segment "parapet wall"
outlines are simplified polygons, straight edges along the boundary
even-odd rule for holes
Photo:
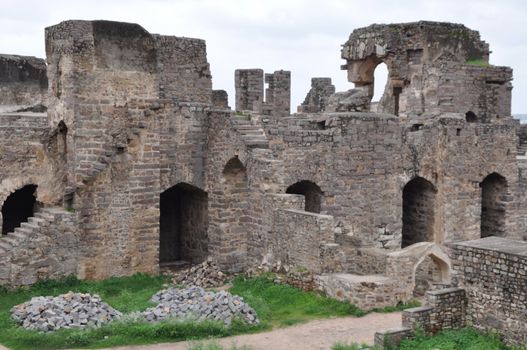
[[[498,330],[508,343],[516,345],[525,345],[527,341],[527,306],[526,302],[527,298],[527,243],[495,237],[489,237],[478,240],[463,242],[451,245],[450,253],[452,260],[453,275],[459,286],[465,289],[468,297],[467,312],[467,324],[483,330]]]
[[[0,113],[7,112],[14,112],[18,110],[36,108],[42,112],[46,104],[47,82],[45,60],[33,57],[9,55],[0,55]]]

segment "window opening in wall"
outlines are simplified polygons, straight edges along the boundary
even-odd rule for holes
[[[476,114],[471,111],[468,111],[465,115],[466,119],[466,122],[471,123],[475,123],[477,122],[477,118]]]
[[[432,242],[434,238],[435,207],[436,193],[435,187],[428,181],[421,177],[417,177],[407,183],[403,190],[403,213],[402,242],[401,247],[403,248],[419,242]]]
[[[208,196],[206,192],[194,186],[184,183],[180,183],[163,192],[160,196],[160,246],[159,253],[160,263],[166,266],[171,265],[184,265],[190,263],[200,263],[206,259],[208,252],[208,238],[207,234],[208,222]]]
[[[5,235],[15,230],[15,228],[20,227],[21,223],[27,222],[29,218],[33,216],[36,208],[36,193],[37,185],[27,185],[17,190],[9,195],[3,204],[2,209],[2,215],[3,219],[2,226],[2,234]]]
[[[389,75],[387,66],[384,62],[380,62],[375,68],[374,73],[374,83],[373,81],[374,87],[373,92],[372,103],[378,103],[381,99],[384,93],[387,83],[388,79],[388,75]]]
[[[303,195],[305,198],[305,211],[316,213],[320,213],[321,209],[321,205],[323,193],[318,185],[310,181],[304,180],[294,184],[290,186],[286,189],[286,193],[290,194],[294,194]]]

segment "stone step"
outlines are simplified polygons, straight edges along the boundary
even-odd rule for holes
[[[248,135],[252,134],[265,135],[265,132],[262,130],[242,130],[238,132],[242,135]]]
[[[5,251],[9,251],[12,247],[12,246],[9,242],[5,240],[5,236],[1,238],[0,239],[0,249],[3,249]]]
[[[34,217],[41,219],[47,222],[49,222],[53,220],[54,219],[54,215],[47,213],[42,210],[40,210],[34,214]]]
[[[15,228],[14,232],[8,234],[15,234],[29,236],[33,234],[34,232],[38,231],[38,228],[33,229],[21,227],[16,227],[18,228]]]
[[[269,148],[269,145],[267,141],[263,142],[255,141],[251,142],[246,142],[247,147],[252,148]]]
[[[34,216],[29,218],[28,219],[28,223],[30,223],[37,226],[42,224],[46,222],[45,220]]]
[[[20,228],[28,229],[31,230],[35,230],[39,229],[39,225],[32,223],[27,222],[23,222],[20,224]]]
[[[9,237],[15,240],[23,239],[27,238],[28,234],[30,234],[33,232],[27,232],[26,230],[19,228],[15,228],[14,232],[11,232],[7,234],[7,237]]]

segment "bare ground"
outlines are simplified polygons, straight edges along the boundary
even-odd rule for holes
[[[235,336],[205,341],[203,342],[213,342],[228,347],[235,345],[239,347],[247,345],[256,350],[329,350],[335,342],[348,343],[352,342],[373,344],[374,332],[401,326],[401,312],[385,314],[372,313],[360,318],[355,317],[337,318],[313,321],[303,324],[261,333]],[[198,342],[178,342],[141,346],[131,346],[114,348],[110,350],[186,350],[193,344]]]

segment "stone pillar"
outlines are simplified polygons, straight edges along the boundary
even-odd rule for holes
[[[214,107],[225,109],[230,109],[229,105],[228,104],[228,93],[224,90],[213,90],[212,93],[212,103]]]
[[[335,93],[335,87],[332,83],[331,78],[311,78],[311,88],[306,97],[304,101],[296,110],[300,113],[318,113],[324,111],[330,96]]]
[[[246,110],[255,111],[260,111],[264,95],[264,81],[263,79],[264,73],[262,69],[239,69],[235,71],[235,108],[237,112]]]
[[[269,85],[266,90],[266,98],[263,110],[264,114],[276,116],[288,116],[290,113],[291,89],[291,72],[289,71],[280,70],[273,73],[265,75],[265,83]]]

